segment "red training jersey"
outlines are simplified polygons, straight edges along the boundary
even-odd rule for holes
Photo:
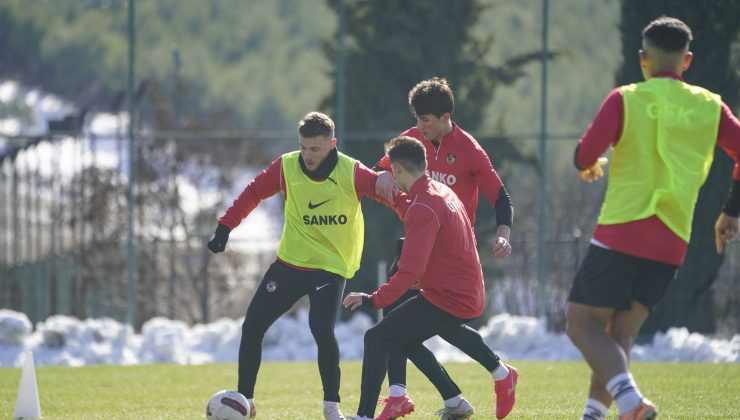
[[[404,225],[405,241],[398,265],[398,270],[387,283],[379,287],[371,296],[373,304],[378,309],[393,303],[414,284],[418,282],[422,294],[430,303],[444,311],[462,319],[472,319],[481,315],[484,309],[485,293],[482,271],[473,230],[465,208],[458,197],[449,187],[426,176],[422,176],[411,187],[408,193],[408,207],[400,206]],[[405,195],[397,195],[396,201],[405,201]]]
[[[432,142],[424,137],[419,129],[415,127],[408,129],[399,135],[408,136],[418,139],[425,147],[428,166],[427,173],[431,178],[448,186],[457,194],[464,206],[471,224],[475,224],[479,187],[493,207],[498,199],[500,189],[503,185],[486,152],[470,134],[460,128],[457,124],[453,123],[453,130],[442,138],[439,145],[435,146]],[[389,158],[385,156],[378,162],[378,167],[390,172],[391,168]]]
[[[676,266],[683,265],[687,249],[687,243],[673,232],[655,215],[645,219],[624,223],[608,225],[597,225],[594,232],[592,242],[623,253]],[[599,157],[603,155],[609,147],[617,144],[622,132],[624,120],[624,103],[621,88],[616,88],[606,97],[593,121],[580,139],[576,163],[581,168],[588,168],[594,165]],[[740,181],[740,123],[726,104],[722,102],[717,138],[717,143],[735,162],[733,177],[734,181]],[[654,77],[667,77],[682,80],[680,76],[672,73],[658,74]]]

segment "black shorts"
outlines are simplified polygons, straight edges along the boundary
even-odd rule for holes
[[[591,245],[575,276],[572,288],[569,294],[568,301],[599,307],[608,307],[620,310],[631,310],[632,301],[637,301],[651,309],[664,295],[670,282],[676,277],[678,267],[629,255],[597,246]]]

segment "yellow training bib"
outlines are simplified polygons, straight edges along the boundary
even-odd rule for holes
[[[621,87],[624,103],[624,122],[621,136],[612,153],[607,190],[598,223],[604,225],[623,223],[642,219],[655,215],[670,229],[685,241],[689,242],[694,209],[699,190],[705,181],[712,163],[720,115],[721,100],[719,96],[705,89],[668,78],[652,78],[646,81]]]
[[[359,268],[364,241],[364,221],[362,211],[355,188],[355,159],[338,152],[338,163],[327,179],[315,182],[302,171],[299,161],[300,152],[296,151],[282,155],[282,168],[286,184],[285,222],[282,236],[277,254],[280,259],[290,264],[301,267],[320,269],[335,273],[347,279],[352,278]]]

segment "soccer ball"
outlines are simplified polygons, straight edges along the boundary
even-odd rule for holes
[[[246,420],[249,418],[250,406],[246,397],[237,391],[227,390],[223,390],[214,394],[209,400],[206,411],[206,418],[209,420]]]

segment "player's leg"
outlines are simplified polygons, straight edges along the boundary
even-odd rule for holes
[[[501,365],[500,359],[485,342],[479,333],[475,330],[467,325],[464,324],[443,332],[438,335],[449,343],[453,345],[472,358],[490,372],[494,371]]]
[[[629,375],[628,370],[626,353],[606,331],[606,326],[615,312],[613,308],[596,307],[574,302],[569,302],[566,308],[567,332],[570,339],[579,349],[594,373],[599,380],[607,382],[616,377],[625,378]]]
[[[657,262],[645,260],[641,260],[636,263],[639,268],[636,281],[634,285],[632,294],[633,298],[631,309],[626,311],[616,311],[612,319],[607,326],[607,332],[622,348],[627,356],[628,364],[631,349],[640,330],[652,308],[662,298],[670,283],[674,279],[677,272],[677,267]],[[592,375],[589,397],[589,401],[597,401],[600,405],[593,415],[583,416],[588,420],[600,420],[599,413],[605,412],[612,401],[612,397],[606,389],[606,384],[600,381],[596,376]]]
[[[394,351],[389,353],[388,362],[388,369],[389,397],[382,400],[385,405],[392,404],[394,407],[400,405],[405,405],[409,411],[415,406],[406,393],[407,389],[406,373],[407,365],[407,360],[404,355]],[[418,289],[410,289],[400,297],[397,301],[383,309],[383,317],[387,316],[390,312],[411,298],[419,294]],[[404,238],[399,238],[396,243],[396,254],[388,272],[388,280],[398,271],[398,262],[403,248]]]
[[[421,296],[398,308],[393,314],[415,325],[414,329],[420,332],[416,339],[405,343],[400,349],[429,380],[439,392],[444,402],[445,407],[437,413],[443,417],[453,416],[448,418],[468,418],[473,412],[473,407],[463,398],[460,390],[444,368],[429,349],[422,344],[429,336],[429,332],[440,332],[449,330],[463,324],[466,320],[456,317],[434,306]],[[406,310],[407,305],[418,309],[409,315]],[[415,320],[414,315],[419,316]]]
[[[403,347],[403,351],[414,364],[432,383],[439,392],[443,400],[444,407],[436,413],[443,419],[466,419],[473,415],[474,410],[471,404],[463,398],[461,391],[449,375],[444,367],[438,361],[434,355],[427,347],[423,345],[423,341],[416,341]]]
[[[383,409],[378,417],[381,419],[402,417],[414,411],[415,405],[407,393],[407,383],[406,379],[407,367],[407,356],[394,348],[388,352],[388,361],[387,368],[389,388],[389,392],[388,397],[383,398],[379,401],[383,405]],[[410,289],[391,305],[383,309],[383,313],[384,317],[412,298],[419,295],[419,290],[415,289]]]
[[[294,288],[294,278],[305,272],[291,268],[276,260],[270,267],[265,274],[248,308],[242,327],[242,333],[239,350],[238,385],[238,391],[249,399],[253,399],[254,388],[258,371],[261,363],[262,349],[262,341],[267,330],[277,319],[291,308],[305,293]]]
[[[324,401],[333,402],[340,402],[339,391],[341,374],[339,363],[340,358],[338,344],[334,332],[337,314],[340,306],[346,280],[340,276],[326,271],[317,271],[312,273],[312,280],[314,284],[308,295],[310,300],[309,325],[313,336],[317,344],[318,354],[318,365],[324,392]]]
[[[617,310],[628,310],[631,305],[631,295],[630,286],[634,280],[634,272],[628,269],[628,261],[625,255],[596,246],[591,245],[575,276],[569,296],[566,311],[566,329],[569,336],[582,353],[591,367],[597,381],[605,383],[618,373],[626,372],[627,366],[626,352],[607,334],[606,327]],[[606,415],[604,406],[608,407],[608,397],[605,402],[602,394],[598,399],[589,399],[584,415],[587,410],[590,416]],[[601,365],[611,363],[613,372],[600,370]],[[600,354],[599,350],[606,348],[607,353]],[[609,376],[604,379],[604,374]],[[589,360],[590,355],[593,360]]]
[[[631,349],[637,335],[648,314],[647,308],[638,302],[633,301],[633,309],[626,311],[616,311],[606,328],[607,333],[612,337],[623,350],[627,358],[628,364]],[[596,376],[592,374],[589,395],[589,400],[598,401],[602,406],[596,406],[591,408],[599,408],[598,412],[607,409],[612,401],[612,397],[606,389],[606,384],[599,380]],[[591,416],[599,419],[598,414],[595,413]]]
[[[643,397],[629,371],[627,354],[620,344],[612,337],[607,328],[617,311],[632,311],[633,289],[638,282],[638,273],[640,273],[640,262],[644,260],[595,246],[591,246],[575,277],[566,309],[567,332],[569,337],[582,353],[599,382],[605,383],[606,389],[617,404],[620,413],[628,412],[641,404]],[[609,404],[587,404],[587,409],[583,414],[598,418],[599,411]],[[589,399],[589,403],[603,401]]]
[[[416,342],[420,344],[425,340],[436,335],[442,329],[448,329],[463,321],[435,307],[420,296],[410,300],[393,311],[377,324],[366,332],[364,340],[365,346],[364,350],[360,404],[357,415],[373,418],[380,390],[387,367],[388,354],[392,351],[402,349],[411,342]],[[430,378],[441,384],[444,380],[443,375],[449,380],[440,365],[436,363],[427,370],[431,372]],[[446,393],[450,393],[447,389],[443,389]],[[448,384],[446,386],[457,386]]]
[[[514,367],[501,362],[499,358],[485,342],[478,331],[464,324],[460,326],[443,332],[439,336],[465,353],[486,368],[491,374],[494,381],[494,389],[497,405],[497,418],[502,419],[510,413],[515,403],[516,396],[515,392],[518,379],[518,372]]]
[[[400,396],[405,394],[406,384],[406,375],[407,359],[403,354],[396,352],[390,352],[388,362],[388,381],[391,388],[391,396]],[[411,289],[406,292],[394,303],[383,309],[383,315],[384,317],[410,299],[420,294],[419,290]]]

